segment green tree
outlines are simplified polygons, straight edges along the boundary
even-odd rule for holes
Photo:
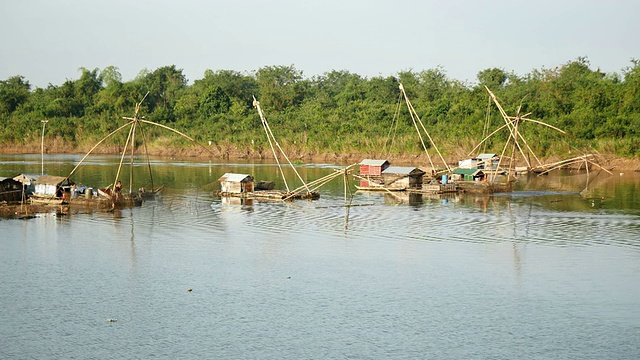
[[[29,82],[25,80],[23,76],[14,76],[0,82],[0,114],[8,115],[17,109],[21,105],[25,103],[29,99],[30,91],[30,86]]]
[[[203,94],[200,95],[199,102],[199,115],[204,118],[208,118],[215,114],[220,114],[228,112],[231,105],[231,100],[227,94],[218,86],[214,86],[205,90]]]
[[[256,76],[258,83],[260,93],[259,100],[264,104],[268,104],[277,111],[282,111],[287,108],[295,106],[301,103],[304,96],[304,89],[302,81],[302,72],[296,69],[292,66],[271,66],[260,68],[257,72]]]
[[[181,95],[187,84],[187,79],[183,74],[181,69],[176,69],[175,65],[172,65],[159,68],[152,72],[144,71],[137,77],[136,82],[142,85],[140,89],[148,93],[145,103],[150,113],[150,118],[155,121],[162,122],[174,122],[175,118],[173,112],[173,108]],[[142,100],[141,96],[138,101]]]
[[[502,69],[495,68],[491,68],[480,71],[477,75],[477,78],[480,85],[486,86],[493,91],[504,86],[508,78],[507,73]]]

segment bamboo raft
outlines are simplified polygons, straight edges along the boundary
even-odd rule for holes
[[[23,204],[14,204],[0,203],[0,217],[11,219],[27,219],[34,218],[36,214],[54,213],[57,215],[65,215],[69,213],[69,205],[60,205],[34,204],[27,203]]]
[[[513,182],[496,182],[486,181],[482,182],[474,181],[457,181],[456,183],[462,191],[467,193],[482,194],[489,194],[507,192],[511,192],[513,189]]]
[[[318,200],[321,194],[317,191],[303,192],[289,192],[281,190],[258,190],[251,192],[243,192],[239,193],[218,191],[214,192],[214,196],[223,197],[234,197],[250,199],[262,200],[285,201],[302,199],[311,200]]]
[[[415,193],[430,194],[439,194],[456,193],[461,191],[461,190],[456,183],[450,183],[448,184],[422,184],[422,188],[414,189],[410,189],[408,190]]]

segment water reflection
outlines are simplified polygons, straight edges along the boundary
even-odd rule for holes
[[[220,186],[216,181],[226,171],[252,173],[256,178],[276,181],[276,187],[283,187],[278,181],[279,171],[273,164],[220,163],[155,159],[154,164],[154,180],[166,185],[160,196],[143,204],[142,208],[125,210],[104,214],[83,215],[83,211],[75,210],[60,222],[72,227],[95,227],[94,220],[113,225],[112,232],[121,236],[126,220],[127,238],[132,243],[139,241],[141,232],[153,237],[159,231],[175,232],[175,228],[189,227],[191,231],[223,232],[238,226],[250,226],[257,231],[266,233],[299,232],[339,233],[345,235],[364,233],[369,237],[385,237],[369,230],[375,228],[407,232],[407,238],[431,241],[499,242],[510,240],[561,245],[571,244],[606,243],[638,246],[635,240],[639,229],[638,220],[640,204],[640,173],[608,175],[601,173],[591,173],[588,180],[585,173],[558,172],[543,176],[528,176],[520,179],[514,192],[488,195],[466,194],[451,194],[433,195],[412,193],[354,192],[352,197],[345,201],[343,181],[336,181],[323,186],[319,201],[298,201],[290,203],[264,203],[252,199],[212,197],[212,191]],[[118,158],[104,157],[89,164],[82,176],[92,182],[112,181]],[[306,164],[297,169],[306,181],[316,180],[332,172],[339,166]],[[34,169],[40,167],[39,158],[18,160],[21,156],[10,157],[0,168],[0,175],[15,171],[15,164]],[[77,157],[66,155],[52,157],[48,163],[62,170],[71,169],[77,161]],[[611,240],[608,231],[616,234]]]

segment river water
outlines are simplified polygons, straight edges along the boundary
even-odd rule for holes
[[[166,185],[161,196],[134,209],[111,212],[72,211],[69,215],[44,214],[28,220],[0,220],[0,359],[175,359],[180,358],[271,359],[640,359],[640,173],[591,173],[587,182],[585,173],[564,173],[521,180],[514,193],[489,196],[466,195],[440,198],[397,198],[386,194],[354,193],[350,208],[344,208],[344,187],[341,177],[323,187],[319,201],[241,204],[212,197],[211,190],[220,188],[216,180],[225,172],[249,173],[266,180],[278,179],[278,167],[268,164],[214,163],[174,159],[152,159],[153,183]],[[119,157],[99,156],[86,161],[71,178],[77,182],[96,187],[114,183]],[[40,156],[30,155],[1,156],[0,176],[41,172]],[[45,173],[66,176],[78,162],[80,155],[46,156]],[[300,174],[307,182],[331,173],[339,166],[327,164],[299,165]],[[149,174],[136,176],[136,186],[150,186]],[[138,165],[133,173],[144,173],[146,165]]]

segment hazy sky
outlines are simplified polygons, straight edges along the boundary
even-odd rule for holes
[[[265,66],[292,65],[308,78],[334,70],[346,70],[366,77],[395,75],[404,70],[420,71],[441,66],[450,78],[474,82],[479,71],[494,67],[524,75],[535,69],[554,68],[582,56],[589,58],[592,69],[618,73],[631,64],[630,58],[640,58],[640,1],[636,0],[537,0],[519,1],[495,0],[482,1],[388,0],[297,0],[226,0],[222,1],[174,0],[2,0],[0,4],[0,81],[21,74],[34,86],[60,85],[67,79],[74,80],[80,77],[79,67],[102,69],[111,65],[118,68],[125,81],[131,81],[143,69],[154,70],[161,66],[174,65],[184,73],[190,82],[202,78],[206,69],[219,70],[254,71]]]

